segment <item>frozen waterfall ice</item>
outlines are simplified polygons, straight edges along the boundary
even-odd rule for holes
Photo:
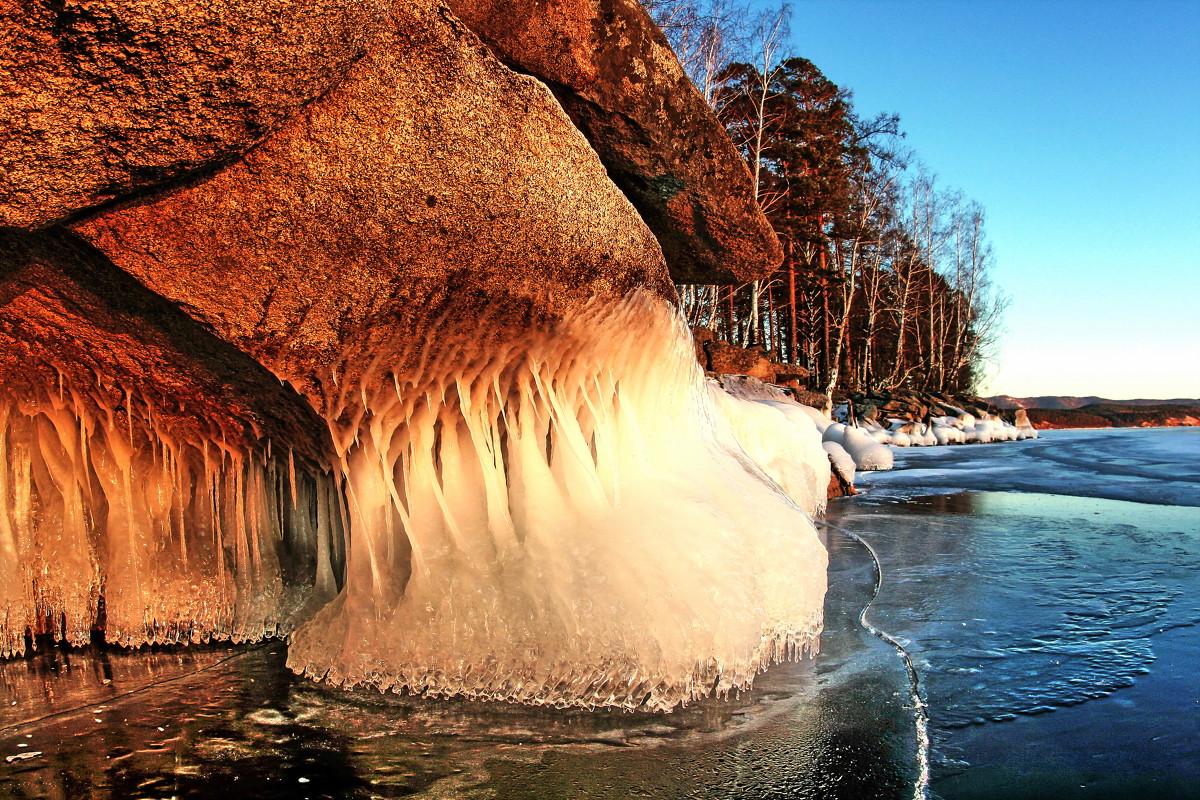
[[[620,303],[594,303],[556,322],[513,336],[502,345],[480,343],[478,319],[430,332],[429,343],[399,343],[377,350],[360,386],[332,389],[327,407],[345,481],[350,523],[345,585],[340,595],[293,635],[289,664],[299,672],[343,685],[363,684],[433,696],[457,695],[540,704],[665,709],[705,694],[743,688],[768,664],[815,648],[821,627],[827,555],[806,512],[823,496],[829,468],[814,424],[761,404],[730,398],[703,379],[685,325],[665,301],[637,293]]]
[[[216,426],[202,441],[181,438],[156,415],[153,402],[127,393],[114,404],[113,392],[63,383],[40,394],[0,399],[0,657],[24,653],[27,634],[44,634],[77,645],[89,642],[93,630],[102,630],[107,641],[129,646],[220,639],[240,641],[287,633],[297,620],[336,594],[334,571],[341,540],[340,507],[333,478],[313,469],[298,469],[292,454],[235,447]]]

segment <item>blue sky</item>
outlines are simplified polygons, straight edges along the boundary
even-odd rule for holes
[[[988,209],[988,231],[997,251],[996,281],[1011,298],[1004,340],[985,391],[1018,395],[1098,395],[1120,399],[1136,397],[1200,397],[1200,0],[799,0],[792,4],[791,53],[811,59],[835,83],[853,89],[858,113],[899,112],[908,143],[948,187],[957,187]]]

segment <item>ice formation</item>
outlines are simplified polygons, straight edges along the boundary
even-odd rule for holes
[[[865,429],[846,425],[842,423],[833,423],[825,431],[822,441],[836,443],[843,448],[854,461],[858,470],[884,470],[891,469],[893,465],[893,455],[886,445],[880,443]]]
[[[845,432],[848,426],[843,423],[835,422],[827,426],[823,432],[823,442],[833,442],[841,445],[843,441]]]
[[[1038,438],[1037,430],[1033,426],[1029,419],[1025,409],[1017,409],[1015,416],[1015,425],[1020,439],[1034,438]]]
[[[858,428],[848,426],[843,432],[841,444],[851,456],[859,470],[887,470],[893,467],[893,456],[891,450],[886,446],[877,442],[867,434]]]
[[[1019,415],[1016,426],[990,413],[979,419],[961,409],[947,407],[955,414],[931,417],[924,423],[901,418],[885,420],[887,427],[874,420],[864,420],[855,428],[879,444],[901,447],[1013,441],[1036,437],[1037,433],[1028,422],[1027,417]],[[843,443],[847,426],[843,423],[834,423],[825,433],[825,441]],[[848,416],[848,407],[844,405],[838,408],[843,420]]]
[[[827,453],[832,466],[846,483],[853,484],[855,476],[856,466],[854,460],[841,444],[831,441],[822,442],[823,449]]]
[[[334,568],[341,539],[338,500],[332,479],[313,470],[299,469],[289,453],[260,452],[232,446],[219,429],[200,442],[181,438],[162,423],[150,401],[127,393],[119,403],[110,402],[113,392],[61,384],[55,391],[0,399],[0,657],[23,653],[27,634],[47,634],[75,645],[89,642],[92,630],[103,630],[107,641],[127,645],[220,639],[249,640],[287,632],[301,615],[335,595]]]
[[[803,413],[807,415],[821,434],[824,434],[828,427],[833,424],[832,420],[822,411],[807,405],[797,404],[797,406]]]
[[[747,401],[720,391],[712,391],[713,395],[732,434],[752,461],[809,515],[821,514],[825,509],[830,473],[829,461],[821,447],[821,432],[799,404],[776,401]]]
[[[438,351],[412,353],[401,343],[379,349],[360,385],[332,394],[327,409],[345,478],[350,534],[344,590],[293,635],[289,664],[297,671],[343,685],[364,684],[413,693],[504,699],[539,704],[665,709],[699,696],[747,686],[764,666],[815,647],[821,626],[827,555],[802,507],[811,477],[756,463],[771,435],[819,451],[780,410],[727,398],[702,378],[684,324],[660,298],[638,293],[618,304],[597,302],[500,344],[480,342],[478,319],[428,333]]]

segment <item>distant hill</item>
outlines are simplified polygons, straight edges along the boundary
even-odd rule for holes
[[[1032,426],[1039,429],[1058,428],[1156,427],[1175,426],[1200,426],[1200,404],[1186,405],[1174,403],[1147,404],[1106,402],[1086,405],[1076,409],[1033,408],[1026,411]]]
[[[1200,399],[1145,399],[1115,400],[1093,396],[1082,397],[1070,396],[1015,397],[1006,395],[983,398],[990,403],[1004,409],[1032,408],[1049,409],[1077,409],[1091,405],[1144,406],[1200,406]]]

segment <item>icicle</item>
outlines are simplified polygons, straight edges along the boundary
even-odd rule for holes
[[[483,353],[475,332],[486,318],[455,330],[447,319],[426,333],[418,358],[410,358],[411,341],[396,343],[393,373],[372,366],[360,387],[341,386],[340,401],[325,409],[335,441],[349,444],[339,455],[351,531],[344,588],[337,598],[294,634],[289,662],[298,671],[339,684],[369,683],[398,691],[502,699],[553,705],[667,708],[708,693],[719,676],[721,693],[746,687],[766,664],[816,648],[825,588],[825,552],[802,506],[815,508],[828,480],[828,463],[812,420],[758,404],[725,403],[702,379],[684,323],[659,299],[639,294],[620,304],[594,304],[545,331],[514,331],[508,344]],[[775,441],[798,445],[800,465],[787,469]],[[356,394],[368,406],[348,415],[342,401]],[[766,452],[781,463],[768,468],[756,463]],[[392,387],[369,385],[374,375]],[[353,431],[338,420],[355,419]]]
[[[339,511],[318,499],[321,491],[298,492],[297,464],[290,453],[286,468],[270,453],[237,449],[216,429],[192,442],[173,435],[151,399],[134,390],[105,391],[106,379],[96,374],[96,389],[71,385],[62,375],[43,395],[16,402],[0,397],[0,657],[22,653],[26,628],[80,645],[89,641],[103,594],[105,637],[111,642],[130,645],[224,638],[253,639],[286,631],[315,611],[313,597],[330,600],[333,541],[341,537]],[[335,480],[309,469],[304,478],[318,488]],[[291,493],[274,476],[288,469]],[[225,561],[226,547],[241,554],[235,564]],[[290,551],[296,561],[285,565],[276,554]],[[300,538],[279,547],[291,534]]]

